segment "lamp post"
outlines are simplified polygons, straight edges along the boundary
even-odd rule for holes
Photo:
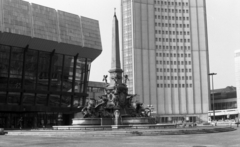
[[[212,76],[212,96],[213,102],[212,100],[213,104],[213,118],[215,121],[215,109],[214,96],[214,89],[213,76],[218,74],[216,73],[209,73],[208,75]]]

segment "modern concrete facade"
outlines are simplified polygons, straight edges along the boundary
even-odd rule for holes
[[[211,115],[211,119],[214,119],[214,113],[215,115],[215,119],[218,120],[229,119],[233,119],[237,118],[239,113],[237,107],[237,96],[236,87],[230,86],[228,86],[225,88],[211,90],[211,108],[209,111],[209,118]],[[214,112],[213,109],[213,105],[214,107]],[[214,97],[214,101],[213,99]]]
[[[121,0],[122,26],[122,54],[124,74],[128,75],[130,80],[129,84],[129,92],[138,94],[137,99],[147,105],[153,105],[158,116],[162,117],[161,121],[177,119],[188,116],[197,119],[207,120],[207,115],[209,108],[209,98],[210,94],[209,87],[209,79],[208,75],[209,71],[208,50],[207,25],[206,14],[206,4],[205,0]]]
[[[0,0],[0,127],[7,128],[19,127],[19,119],[22,118],[22,127],[27,128],[48,127],[54,125],[69,125],[75,113],[80,112],[85,105],[85,101],[87,96],[87,86],[89,78],[91,63],[101,54],[102,50],[100,33],[98,21],[88,18],[50,8],[20,0]]]
[[[237,108],[239,113],[240,111],[240,50],[236,50],[235,53],[235,70],[236,84],[237,98]]]
[[[75,54],[74,49],[78,49],[81,47],[82,51],[84,51],[80,53],[85,57],[93,58],[100,54],[102,49],[100,35],[99,24],[97,20],[95,20],[74,14],[50,8],[20,0],[0,0],[0,30],[1,34],[0,43],[2,44],[16,46],[21,47],[25,47],[28,43],[29,48],[36,49],[40,48],[46,51],[51,51],[55,48],[57,53]],[[89,48],[93,48],[92,52]],[[66,51],[66,47],[68,48]]]

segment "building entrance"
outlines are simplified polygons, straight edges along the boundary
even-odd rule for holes
[[[0,117],[0,128],[4,128],[2,127],[5,126],[6,122],[6,118],[4,117]]]

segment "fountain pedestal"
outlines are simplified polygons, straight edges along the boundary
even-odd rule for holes
[[[137,95],[128,94],[127,81],[129,80],[127,75],[124,75],[124,81],[123,78],[123,71],[121,68],[120,61],[119,38],[118,25],[118,21],[115,13],[113,18],[112,37],[112,54],[111,69],[109,70],[110,78],[110,83],[107,83],[107,75],[104,75],[104,80],[107,85],[104,91],[104,95],[101,96],[99,102],[93,99],[89,99],[87,106],[82,109],[83,118],[77,118],[73,119],[73,125],[113,125],[112,128],[117,128],[122,125],[145,124],[151,124],[149,115],[151,111],[149,109],[145,109],[141,103],[133,103],[132,98]]]

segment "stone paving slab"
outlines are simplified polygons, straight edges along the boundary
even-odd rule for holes
[[[195,134],[177,135],[148,136],[109,136],[111,137],[100,136],[94,137],[90,136],[86,136],[80,137],[82,136],[64,137],[55,137],[33,136],[23,136],[19,135],[19,136],[14,135],[10,136],[4,135],[6,136],[0,136],[0,146],[3,147],[240,147],[240,138],[239,140],[240,132],[239,127],[237,131],[233,131],[221,133]]]
[[[225,132],[234,131],[237,129],[233,127],[195,127],[193,128],[181,128],[161,129],[129,129],[109,130],[100,130],[96,131],[88,130],[41,130],[9,130],[6,135],[13,136],[15,135],[20,136],[34,136],[55,137],[66,137],[81,136],[79,137],[88,136],[96,136],[94,137],[101,136],[148,136],[169,135],[176,135],[197,134],[218,133]]]

